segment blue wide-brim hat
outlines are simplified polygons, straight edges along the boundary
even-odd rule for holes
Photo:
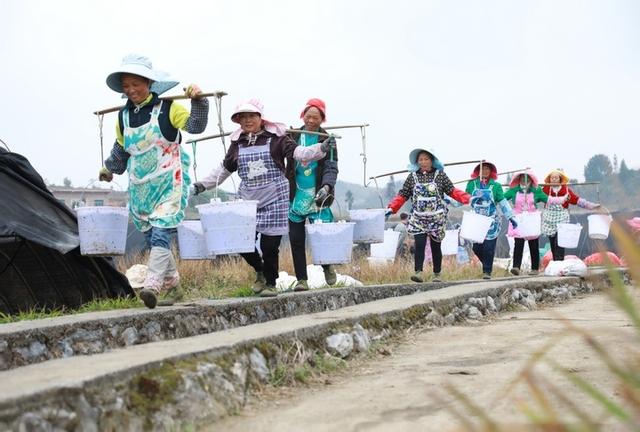
[[[432,151],[420,148],[418,148],[411,151],[409,155],[409,164],[407,167],[408,171],[413,172],[417,172],[419,169],[419,165],[417,161],[418,155],[422,152],[428,153],[433,161],[432,165],[436,170],[444,171],[444,166],[435,155]]]
[[[151,80],[150,91],[159,95],[178,85],[180,81],[176,81],[170,77],[168,73],[153,69],[151,61],[146,57],[136,54],[129,54],[123,58],[121,66],[115,71],[108,75],[106,82],[109,88],[119,93],[124,93],[122,86],[122,75],[126,73],[143,77]]]

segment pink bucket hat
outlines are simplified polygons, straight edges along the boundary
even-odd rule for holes
[[[323,122],[326,120],[326,106],[324,101],[318,98],[313,98],[308,100],[305,106],[300,115],[301,120],[302,119],[309,108],[314,107],[316,108],[320,111],[322,116]]]
[[[242,113],[256,113],[260,115],[264,129],[278,136],[282,136],[286,134],[287,127],[282,123],[273,122],[268,120],[263,117],[264,106],[260,100],[254,98],[237,105],[230,119],[235,123],[239,123],[236,116]],[[242,128],[239,128],[231,134],[231,140],[237,140],[242,132]]]
[[[516,174],[512,179],[509,185],[510,187],[514,187],[520,184],[520,178],[525,175],[530,179],[531,184],[534,188],[538,186],[538,182],[537,178],[531,170],[526,170],[528,171],[521,172]]]

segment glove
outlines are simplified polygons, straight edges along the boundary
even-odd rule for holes
[[[110,172],[106,167],[102,167],[99,171],[99,175],[98,178],[100,181],[111,182],[113,179],[113,173]]]
[[[185,96],[186,96],[192,99],[201,99],[201,96],[200,96],[202,92],[199,86],[195,84],[190,84],[187,88],[183,89],[185,90]]]
[[[329,186],[327,185],[323,185],[317,192],[314,198],[315,202],[318,207],[323,207],[327,198],[329,195]]]
[[[466,192],[454,187],[450,195],[453,199],[462,204],[469,204],[471,196],[467,193]]]
[[[197,182],[192,185],[192,192],[191,194],[195,196],[206,191],[206,189],[205,187],[202,183],[198,182]]]
[[[406,199],[400,195],[396,195],[391,201],[388,205],[388,208],[392,210],[393,213],[396,213],[402,206],[406,201]]]
[[[329,153],[332,149],[336,149],[336,144],[335,137],[331,136],[321,143],[321,151],[324,153]]]
[[[510,218],[509,220],[511,224],[513,229],[516,229],[518,225],[515,218],[511,217],[513,218]]]
[[[387,208],[385,211],[384,216],[385,216],[385,220],[388,219],[391,214],[393,214],[393,210],[391,208]]]

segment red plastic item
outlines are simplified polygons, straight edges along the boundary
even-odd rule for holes
[[[598,252],[588,256],[583,260],[587,266],[597,266],[606,265],[610,263],[616,266],[622,266],[623,264],[622,260],[613,252],[606,252],[606,254]],[[606,260],[608,256],[608,261]]]

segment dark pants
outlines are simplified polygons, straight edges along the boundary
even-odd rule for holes
[[[274,286],[278,276],[279,260],[279,248],[282,236],[270,236],[261,234],[260,239],[260,248],[262,252],[262,257],[257,250],[257,249],[250,253],[244,253],[240,254],[251,267],[253,267],[256,272],[263,272],[267,285]]]
[[[297,280],[308,280],[306,257],[306,249],[305,245],[306,239],[305,222],[293,222],[289,219],[289,236],[294,267]],[[329,267],[328,265],[322,265],[323,269]]]
[[[550,247],[552,252],[553,260],[556,261],[563,261],[565,256],[565,248],[558,246],[557,234],[553,236],[549,236]]]
[[[539,270],[539,244],[538,237],[532,240],[528,240],[529,247],[531,259],[531,270]],[[521,238],[515,238],[514,250],[513,259],[513,268],[520,268],[522,262],[524,246],[525,239]]]
[[[488,274],[492,274],[492,269],[496,246],[497,238],[492,240],[486,240],[482,243],[473,243],[473,249],[474,253],[478,258],[482,264],[483,273]]]
[[[414,266],[415,271],[422,271],[425,258],[425,251],[427,235],[426,233],[414,235],[415,244],[414,257],[415,261]],[[436,241],[429,237],[433,264],[433,273],[440,273],[442,261],[441,242]]]

